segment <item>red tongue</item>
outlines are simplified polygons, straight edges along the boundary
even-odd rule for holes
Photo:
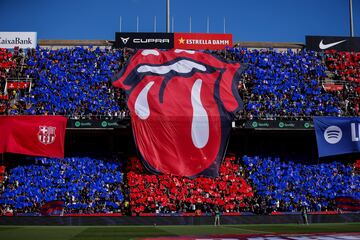
[[[128,96],[128,105],[132,115],[132,121],[133,131],[137,146],[148,169],[154,172],[184,176],[194,176],[200,174],[216,177],[218,168],[225,151],[227,142],[230,132],[230,125],[233,114],[242,108],[242,103],[236,89],[239,78],[240,65],[224,62],[208,54],[200,52],[181,52],[174,50],[165,51],[153,50],[144,50],[136,53],[128,64],[116,78],[113,85],[124,89]]]
[[[175,77],[169,80],[163,90],[163,102],[160,104],[160,89],[163,81],[163,77],[155,76],[147,76],[134,88],[129,97],[128,101],[128,105],[132,115],[132,124],[136,142],[143,157],[153,169],[166,174],[172,174],[186,176],[193,176],[208,168],[217,156],[219,150],[221,138],[221,122],[218,105],[214,98],[215,81],[220,74],[216,72],[211,74],[201,73],[197,73],[192,76],[187,78],[181,77]],[[195,82],[200,79],[202,81],[200,95],[201,105],[205,110],[208,117],[209,136],[207,141],[202,141],[203,144],[195,146],[192,134],[193,113],[194,107],[191,101],[191,92]],[[140,94],[149,87],[147,95],[149,110],[149,114],[146,118],[142,115],[135,111],[135,104]]]

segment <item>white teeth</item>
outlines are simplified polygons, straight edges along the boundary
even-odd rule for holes
[[[172,70],[177,72],[178,73],[190,73],[194,68],[199,70],[202,71],[206,71],[206,67],[205,66],[189,60],[180,60],[168,66],[154,66],[146,65],[140,66],[137,70],[137,72],[142,73],[150,72],[158,74],[166,74]]]
[[[154,55],[159,56],[160,54],[157,50],[147,49],[145,50],[144,50],[140,53],[144,56],[151,55]]]
[[[195,54],[195,51],[191,50],[176,49],[175,52],[176,53],[187,52],[185,53],[191,54]]]
[[[192,87],[191,94],[191,102],[193,109],[193,114],[191,130],[191,135],[194,146],[198,148],[202,148],[208,143],[209,137],[209,122],[207,113],[201,102],[201,91],[202,81],[201,79],[197,79],[193,85]]]
[[[135,103],[135,107],[134,105],[136,115],[140,118],[140,119],[145,120],[150,116],[150,110],[148,102],[148,93],[150,89],[154,83],[154,81],[151,81],[143,88],[137,97]]]

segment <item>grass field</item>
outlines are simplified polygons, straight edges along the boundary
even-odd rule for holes
[[[60,226],[56,227],[52,226],[0,226],[0,240],[40,240],[44,239],[53,240],[90,240],[101,239],[110,240],[135,239],[147,237],[184,236],[203,236],[227,234],[262,234],[285,233],[335,233],[360,232],[360,223],[344,223],[340,224],[313,224],[306,226],[304,225],[292,224],[250,225],[225,225],[220,227],[216,227],[207,225],[197,226],[79,226]]]

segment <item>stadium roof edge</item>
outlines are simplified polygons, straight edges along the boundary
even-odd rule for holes
[[[89,45],[96,46],[112,46],[114,42],[115,41],[103,40],[44,40],[42,39],[38,41],[38,44],[41,46],[91,46]]]
[[[304,43],[296,42],[235,42],[234,45],[237,46],[251,48],[286,48],[301,49],[305,47],[305,45]]]
[[[113,40],[44,40],[42,39],[37,42],[41,46],[96,46],[111,46],[115,43],[114,42]],[[236,42],[235,41],[234,46],[237,46],[251,48],[284,48],[301,49],[305,47],[305,43],[291,42]]]

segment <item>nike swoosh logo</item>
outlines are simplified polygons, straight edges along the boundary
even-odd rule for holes
[[[319,45],[319,48],[323,50],[330,48],[341,43],[347,41],[345,40],[344,40],[332,43],[326,44],[323,43],[323,41],[322,39]]]

